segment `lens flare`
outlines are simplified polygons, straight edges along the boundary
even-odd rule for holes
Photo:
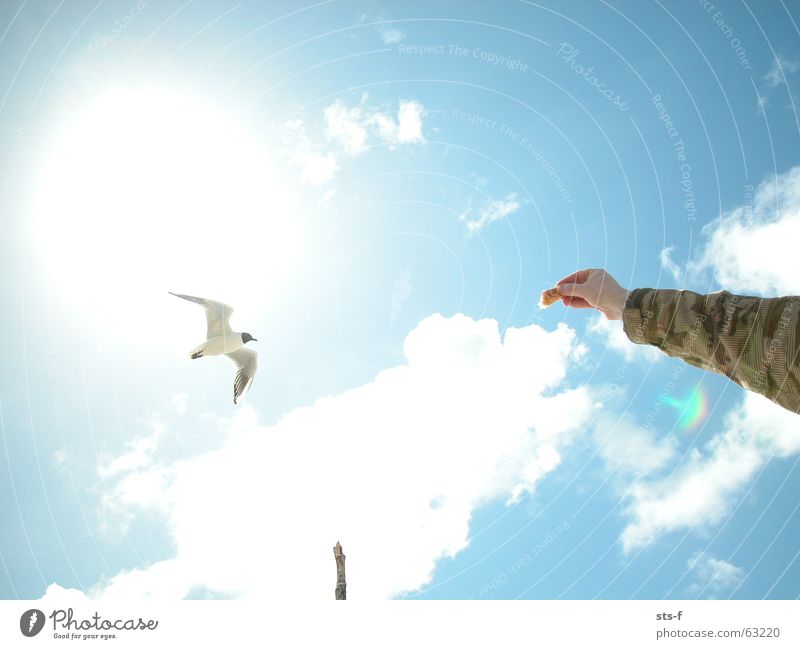
[[[708,412],[707,405],[707,397],[702,387],[697,386],[687,398],[683,399],[678,399],[671,397],[667,397],[663,402],[681,412],[677,425],[681,430],[686,431],[693,429],[704,419]]]

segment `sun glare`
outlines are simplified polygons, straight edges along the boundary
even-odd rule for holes
[[[152,327],[153,317],[168,290],[205,296],[231,303],[238,311],[256,315],[289,272],[297,249],[297,232],[287,192],[258,138],[244,123],[207,100],[180,95],[167,90],[116,89],[102,94],[59,125],[33,181],[33,240],[49,276],[72,303],[84,305],[99,325],[128,333]]]

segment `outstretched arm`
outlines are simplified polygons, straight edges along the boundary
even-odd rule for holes
[[[564,278],[558,285],[568,306],[600,308],[611,320],[619,313],[626,334],[633,343],[655,345],[666,353],[698,367],[723,374],[746,389],[762,394],[791,411],[800,413],[800,296],[765,298],[734,295],[726,291],[704,295],[685,290],[641,288],[632,291],[616,290],[619,285],[603,270],[589,269]]]

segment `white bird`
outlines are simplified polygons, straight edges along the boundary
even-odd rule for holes
[[[236,364],[237,368],[234,384],[234,405],[242,397],[252,383],[257,366],[257,352],[243,347],[248,341],[257,341],[250,333],[233,332],[228,322],[234,309],[226,304],[207,299],[169,292],[170,294],[203,306],[206,312],[207,324],[207,340],[190,351],[189,355],[193,360],[203,356],[225,354]]]

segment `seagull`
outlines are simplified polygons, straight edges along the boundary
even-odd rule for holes
[[[238,400],[242,397],[252,383],[257,366],[257,352],[243,346],[248,342],[257,340],[250,333],[233,332],[228,322],[234,309],[225,304],[208,299],[169,292],[170,294],[203,306],[206,312],[207,324],[207,340],[193,349],[189,353],[191,359],[196,359],[204,356],[224,354],[230,358],[236,364],[237,370],[234,383],[234,404],[238,404]]]

